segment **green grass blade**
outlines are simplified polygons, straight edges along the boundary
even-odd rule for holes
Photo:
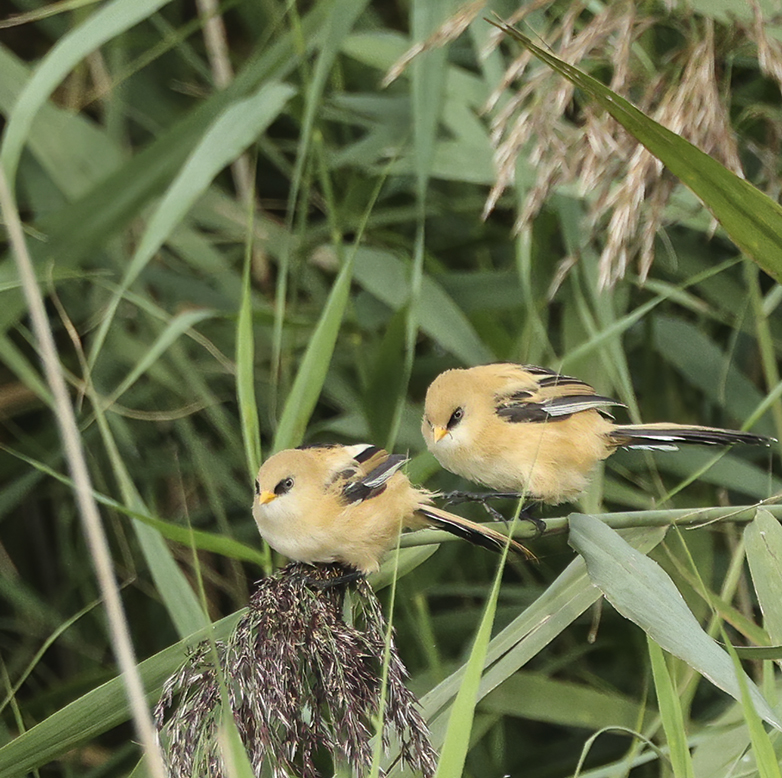
[[[108,176],[105,169],[87,194],[77,201],[42,216],[36,227],[50,237],[46,244],[33,244],[34,259],[42,263],[45,257],[56,257],[58,267],[70,267],[104,249],[108,240],[138,217],[142,209],[164,190],[217,116],[236,100],[250,95],[265,81],[283,79],[319,41],[326,13],[326,4],[317,4],[302,20],[301,39],[286,31],[276,36],[269,45],[259,42],[258,48],[227,88],[216,92]],[[17,319],[23,309],[19,294],[13,306]],[[0,319],[9,317],[7,304]]]
[[[467,317],[453,300],[433,278],[425,275],[422,280],[418,321],[419,328],[468,366],[493,361],[496,357],[480,338]],[[355,271],[355,280],[374,296],[395,310],[402,309],[409,299],[409,270],[405,263],[390,252],[372,248],[362,247],[359,251]]]
[[[165,351],[169,348],[185,333],[197,324],[211,318],[215,315],[212,311],[196,310],[182,313],[175,316],[169,321],[163,331],[144,353],[142,358],[112,392],[107,402],[107,407],[117,401],[158,360]]]
[[[681,701],[661,648],[647,634],[647,643],[652,669],[659,710],[670,752],[670,757],[674,774],[678,778],[694,778],[692,758],[689,750]]]
[[[782,645],[766,646],[739,646],[733,645],[733,649],[739,658],[748,659],[756,661],[765,659],[776,660],[782,659]]]
[[[39,65],[17,101],[7,124],[0,153],[0,163],[4,167],[8,181],[13,183],[21,154],[37,113],[60,83],[79,62],[106,42],[148,17],[170,0],[114,0],[96,11],[82,24],[74,28],[58,42]]]
[[[782,280],[782,207],[766,195],[682,138],[645,115],[626,100],[592,77],[537,46],[524,34],[503,23],[495,24],[506,33],[517,40],[537,57],[589,95],[666,166],[707,205],[733,241],[744,253],[778,281]]]
[[[261,552],[245,544],[223,535],[173,524],[151,514],[132,510],[115,500],[97,491],[93,491],[93,496],[98,503],[145,524],[158,531],[165,539],[201,550],[219,554],[231,558],[255,563],[260,565],[264,563],[265,557]],[[22,460],[40,472],[72,488],[72,480],[67,476],[38,461],[1,444],[0,449]]]
[[[731,659],[701,627],[670,578],[659,565],[634,549],[617,533],[594,516],[575,514],[570,517],[570,545],[585,558],[590,577],[620,614],[637,624],[662,648],[681,659],[714,684],[737,700],[741,697]],[[751,680],[746,678],[757,712],[767,721],[782,731],[782,723]]]
[[[121,678],[114,678],[59,710],[0,749],[0,778],[14,778],[49,762],[77,746],[90,740],[129,719],[130,713]],[[208,629],[202,629],[139,664],[139,672],[151,701],[156,701],[165,681],[185,660],[188,650],[207,637]],[[214,641],[226,638],[243,613],[239,612],[224,618],[210,627]]]
[[[177,563],[160,533],[155,529],[137,520],[133,520],[132,525],[159,596],[180,636],[184,637],[196,631],[205,624],[205,614],[184,573]],[[132,511],[142,513],[148,512],[130,474],[113,436],[107,419],[92,385],[87,384],[87,393],[93,404],[96,421],[102,437],[103,444],[108,454],[114,477],[118,482],[125,505]]]
[[[284,407],[275,436],[274,452],[300,444],[326,378],[347,304],[350,298],[350,290],[357,259],[361,252],[360,243],[385,178],[381,178],[369,199],[357,229],[355,242],[349,249],[331,289],[325,306],[312,335]],[[337,250],[337,256],[341,256],[341,252]]]
[[[741,707],[748,731],[759,778],[782,778],[779,759],[777,758],[771,737],[766,731],[752,699],[751,689],[738,657],[732,647],[727,641],[727,637],[723,631],[723,638],[726,642],[734,667],[737,681],[741,692]]]
[[[599,598],[601,592],[589,581],[583,559],[577,557],[559,576],[535,602],[496,635],[489,643],[484,662],[485,672],[479,685],[478,700],[482,699],[495,690],[557,637]],[[449,710],[448,706],[458,693],[465,674],[466,667],[462,666],[420,699],[425,718],[430,722],[433,743],[437,746],[444,738]],[[648,551],[659,543],[665,533],[659,528],[644,528],[625,531],[626,538],[644,551]],[[390,762],[396,757],[396,753],[391,753]],[[392,774],[399,775],[398,767]]]
[[[318,4],[325,10],[319,38],[320,48],[314,70],[309,78],[305,96],[305,105],[301,131],[297,144],[295,165],[291,175],[291,184],[288,196],[286,227],[292,233],[297,211],[297,206],[305,179],[305,173],[310,156],[318,110],[322,105],[323,91],[344,37],[349,33],[368,0],[326,0]],[[281,256],[276,281],[274,323],[272,338],[272,353],[273,373],[278,379],[283,343],[283,333],[288,293],[288,282],[290,269],[291,245],[287,245]],[[297,38],[301,35],[300,20],[296,6],[291,9],[292,28]],[[329,209],[330,218],[335,216],[334,209]],[[301,69],[306,72],[306,65]]]
[[[192,152],[155,211],[129,264],[120,289],[115,295],[96,335],[90,357],[90,366],[94,365],[121,299],[121,290],[129,287],[146,266],[187,212],[208,187],[214,178],[224,167],[241,154],[278,115],[295,91],[292,87],[278,83],[270,83],[263,86],[252,96],[231,105],[215,120],[198,145]]]
[[[576,557],[536,601],[526,609],[492,639],[486,658],[487,671],[482,688],[482,693],[488,693],[543,648],[599,598],[601,592],[589,581],[583,559]],[[460,669],[424,696],[421,701],[426,715],[429,720],[448,703],[456,693],[464,670]],[[624,532],[624,537],[643,552],[649,551],[659,543],[665,533],[660,527],[650,528],[636,528]]]
[[[224,761],[226,778],[257,778],[250,761],[233,717],[228,711],[224,711],[218,737],[220,748]]]
[[[496,612],[497,603],[507,551],[501,559],[468,660],[464,668],[464,674],[457,694],[450,711],[447,727],[435,778],[460,778],[463,774],[465,762],[469,748],[471,733],[480,684]]]
[[[54,403],[51,392],[42,378],[16,344],[4,335],[0,335],[0,358],[3,364],[7,367],[23,382],[26,387],[34,392],[38,398],[52,408]]]
[[[85,193],[92,185],[122,164],[123,155],[119,145],[91,120],[82,115],[48,102],[40,106],[24,140],[25,145],[66,198],[75,198]],[[31,78],[31,69],[6,49],[0,48],[0,111],[7,116],[11,113],[18,98]]]
[[[326,377],[349,297],[356,250],[349,253],[334,283],[323,311],[314,330],[285,404],[274,439],[274,451],[295,447],[301,443],[308,423],[316,404]]]
[[[261,460],[260,426],[255,393],[255,344],[253,326],[253,312],[251,279],[252,245],[248,236],[244,270],[242,280],[242,296],[237,323],[236,342],[236,385],[242,436],[250,482],[256,476]]]

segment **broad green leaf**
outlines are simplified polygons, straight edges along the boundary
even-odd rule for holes
[[[663,163],[706,204],[740,250],[778,281],[782,280],[782,208],[779,204],[690,143],[645,115],[630,103],[591,76],[556,57],[548,51],[535,45],[527,36],[506,24],[500,22],[495,25],[515,39],[542,61],[562,75],[595,100],[629,132]]]
[[[123,160],[121,149],[103,130],[87,117],[57,106],[47,101],[39,109],[25,142],[32,154],[65,197],[69,199],[85,194],[97,180],[103,178],[121,164]],[[21,91],[30,78],[30,69],[5,48],[0,47],[0,111],[8,116]]]
[[[126,271],[120,290],[114,296],[102,321],[91,351],[90,364],[94,365],[122,296],[120,291],[129,288],[191,207],[221,170],[243,152],[268,126],[278,115],[295,91],[292,87],[278,83],[269,83],[261,87],[253,96],[230,105],[213,123],[189,157],[153,214]]]
[[[421,297],[418,313],[418,322],[420,329],[467,365],[479,364],[494,361],[495,357],[478,336],[469,320],[432,277],[425,276],[422,280]],[[355,271],[355,280],[369,292],[394,310],[399,310],[407,303],[409,296],[409,286],[408,271],[404,263],[390,252],[362,247],[359,251]]]
[[[731,659],[701,627],[668,575],[654,562],[631,547],[619,534],[595,517],[582,514],[575,514],[570,517],[570,543],[585,559],[590,577],[620,614],[637,624],[662,648],[681,659],[714,684],[739,701],[741,695]],[[751,697],[760,716],[782,731],[782,723],[752,682],[746,678]]]
[[[68,73],[85,57],[103,44],[151,15],[170,0],[114,0],[95,11],[84,23],[73,29],[58,42],[40,63],[19,97],[9,118],[6,126],[0,151],[0,160],[10,185],[14,182],[20,157],[36,115]]]
[[[479,710],[565,726],[571,726],[595,730],[609,726],[635,727],[643,718],[644,712],[639,704],[630,698],[604,688],[595,688],[586,684],[552,678],[540,672],[518,671],[482,699]]]
[[[748,524],[744,532],[747,558],[752,576],[753,583],[764,619],[763,625],[773,642],[777,644],[782,643],[782,527],[779,521],[766,510],[761,509],[757,513],[755,520]]]
[[[749,736],[746,724],[742,719],[740,706],[737,704],[713,721],[713,726],[708,726],[702,736],[698,738],[698,742],[693,752],[693,765],[696,778],[726,778],[741,775],[748,776],[757,776],[753,763],[748,764]],[[736,770],[741,764],[741,772]]]
[[[542,650],[600,597],[600,590],[589,581],[583,559],[575,558],[538,599],[492,639],[487,649],[485,660],[485,671],[479,689],[478,700],[482,699],[515,673]],[[466,669],[462,666],[421,698],[421,705],[432,732],[432,739],[435,746],[442,742],[450,703],[459,691]],[[633,529],[624,532],[626,537],[644,551],[648,551],[658,544],[665,534],[663,529],[657,527]],[[393,771],[393,775],[408,774],[398,768]],[[391,760],[397,755],[392,752]]]

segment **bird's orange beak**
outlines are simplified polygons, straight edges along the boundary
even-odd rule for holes
[[[439,443],[442,439],[448,432],[447,428],[442,426],[433,426],[433,438],[435,443]]]
[[[257,499],[259,504],[263,505],[267,504],[276,499],[278,495],[271,491],[265,490],[258,495]]]

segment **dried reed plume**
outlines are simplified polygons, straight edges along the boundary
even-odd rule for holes
[[[376,596],[362,578],[351,592],[347,609],[344,584],[327,585],[345,572],[342,567],[290,564],[276,575],[263,580],[252,596],[248,612],[225,643],[216,644],[217,665],[211,645],[205,641],[194,650],[182,668],[167,681],[154,714],[172,778],[189,778],[194,775],[222,778],[225,771],[219,737],[223,698],[226,699],[256,775],[264,769],[276,778],[290,775],[317,778],[320,774],[316,764],[329,754],[335,765],[346,765],[363,775],[371,769],[381,696],[383,662],[386,654],[387,629]],[[387,748],[392,733],[401,744],[401,759],[428,778],[434,774],[437,758],[428,738],[428,731],[414,697],[404,685],[406,671],[391,640],[389,647],[382,727],[383,748]]]
[[[495,149],[496,180],[485,205],[484,218],[494,209],[505,189],[514,183],[519,159],[523,160],[533,179],[516,223],[517,230],[528,227],[550,194],[559,187],[575,188],[588,199],[590,212],[585,239],[601,246],[600,286],[612,286],[635,261],[640,277],[646,278],[654,258],[655,237],[666,224],[666,209],[678,183],[659,162],[603,110],[587,100],[583,105],[574,99],[574,86],[524,50],[507,65],[504,75],[487,103],[486,110],[492,112],[491,139]],[[759,70],[782,86],[782,44],[769,36],[757,0],[751,0],[752,19],[720,25],[681,0],[641,7],[631,0],[596,5],[580,0],[554,7],[553,0],[530,0],[506,21],[535,38],[541,37],[558,58],[592,73],[608,74],[607,85],[661,124],[679,134],[737,174],[743,175],[737,142],[731,124],[728,74],[722,64],[736,54],[756,54]],[[390,71],[396,77],[413,55],[452,40],[480,10],[475,3],[468,3],[437,31],[402,58]],[[680,48],[668,50],[654,62],[655,50],[639,39],[658,24],[681,32]],[[754,150],[764,168],[761,174],[766,181],[777,181],[776,156]],[[560,283],[577,258],[564,258],[554,283]],[[779,147],[782,131],[767,122],[771,146]],[[495,49],[505,37],[500,31],[492,34],[489,49]],[[551,28],[540,32],[541,21],[551,9]],[[522,27],[534,12],[536,31]]]

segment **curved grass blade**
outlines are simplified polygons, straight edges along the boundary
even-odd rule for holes
[[[129,287],[146,266],[190,208],[208,187],[217,173],[242,153],[277,116],[295,91],[292,87],[279,83],[270,83],[263,86],[252,96],[231,105],[215,120],[168,189],[149,222],[139,245],[130,262],[120,288],[113,298],[96,336],[90,356],[90,368],[94,365],[125,289]]]
[[[0,749],[0,778],[16,778],[51,761],[66,752],[127,720],[130,713],[121,678],[114,678],[59,710]],[[195,633],[140,663],[138,669],[150,699],[158,698],[164,681],[185,659],[187,650],[206,638],[211,630],[211,638],[217,641],[226,637],[242,615],[242,610],[224,618],[209,627]]]
[[[464,667],[464,674],[457,694],[449,713],[448,722],[435,778],[458,778],[463,775],[465,762],[470,744],[470,738],[484,665],[490,641],[497,605],[497,600],[507,555],[507,547],[502,556],[467,663]]]
[[[74,28],[57,43],[40,64],[20,96],[9,119],[0,151],[0,163],[4,167],[9,183],[14,181],[20,157],[36,115],[56,88],[76,64],[103,44],[151,15],[170,0],[114,0],[96,11],[82,24]]]
[[[777,281],[782,281],[782,207],[743,179],[678,135],[646,116],[629,102],[589,75],[534,44],[530,38],[504,22],[490,22],[518,41],[533,54],[595,100],[704,202],[737,246]]]
[[[729,642],[727,646],[734,666],[741,693],[741,708],[748,730],[759,778],[782,778],[780,771],[780,763],[775,751],[772,739],[766,731],[753,703],[749,687],[738,657]],[[727,637],[723,629],[723,638]]]
[[[226,536],[202,530],[176,525],[148,513],[131,510],[121,503],[93,489],[93,496],[97,502],[131,518],[136,519],[158,531],[165,539],[201,550],[219,554],[234,559],[251,562],[263,566],[266,557],[259,550]],[[42,462],[29,457],[0,443],[0,450],[18,458],[37,470],[73,489],[72,480],[67,476],[56,471]]]
[[[661,719],[670,751],[670,757],[675,778],[694,778],[694,769],[688,745],[681,701],[661,648],[647,634],[647,644],[651,662],[655,687]]]

